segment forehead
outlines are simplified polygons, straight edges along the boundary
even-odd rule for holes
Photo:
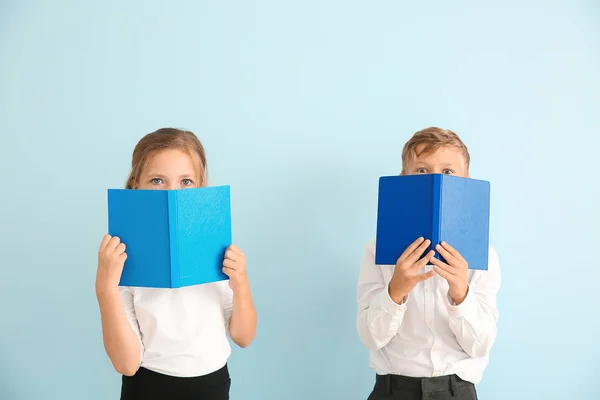
[[[434,163],[439,164],[443,163],[448,164],[464,164],[466,160],[461,150],[452,146],[443,146],[433,150],[424,152],[427,146],[423,144],[416,147],[415,152],[414,162],[427,163]]]
[[[196,164],[193,156],[188,151],[181,149],[167,149],[154,152],[149,155],[144,170],[148,173],[165,173],[169,172],[184,173],[194,173],[196,169]]]

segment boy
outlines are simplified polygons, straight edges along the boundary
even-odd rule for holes
[[[496,307],[496,296],[500,286],[500,273],[498,255],[490,247],[488,270],[468,270],[468,260],[463,259],[459,252],[446,243],[436,243],[435,249],[448,263],[433,258],[434,251],[424,254],[430,243],[428,238],[419,238],[407,248],[394,265],[387,266],[375,265],[375,240],[371,241],[366,248],[362,259],[357,291],[358,303],[357,327],[361,340],[370,351],[371,366],[376,373],[375,387],[367,400],[410,400],[433,399],[472,400],[477,399],[475,384],[479,383],[489,359],[489,354],[497,333],[498,311]],[[470,157],[466,146],[453,131],[432,127],[417,132],[405,145],[402,154],[402,174],[438,173],[469,177]]]

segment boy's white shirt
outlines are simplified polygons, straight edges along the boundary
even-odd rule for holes
[[[389,297],[388,285],[393,275],[395,265],[375,265],[375,240],[371,240],[366,246],[362,259],[357,291],[358,309],[357,326],[360,339],[370,351],[371,368],[379,375],[393,374],[414,377],[431,377],[454,374],[475,384],[479,383],[489,359],[489,354],[496,337],[498,314],[496,298],[501,282],[498,254],[490,247],[488,270],[468,270],[469,289],[466,299],[457,307],[448,295],[448,282],[437,274],[416,286],[400,306]],[[421,272],[427,272],[433,268],[428,264]]]
[[[229,280],[172,289],[131,287],[120,287],[121,298],[129,321],[141,344],[140,366],[162,374],[181,377],[192,377],[205,375],[217,370],[225,365],[231,353],[231,348],[228,338],[228,326],[232,311],[233,293],[229,285]]]

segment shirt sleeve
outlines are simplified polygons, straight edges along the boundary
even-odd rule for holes
[[[227,280],[222,282],[223,286],[222,297],[222,302],[223,308],[226,333],[229,337],[229,323],[231,318],[233,306],[233,292],[229,285],[229,281]]]
[[[139,325],[135,312],[134,303],[134,296],[132,288],[128,287],[119,287],[120,294],[126,315],[129,321],[131,327],[138,338],[140,346],[140,357],[138,366],[140,366],[142,361],[144,352],[144,348],[141,331]]]
[[[449,316],[449,325],[459,344],[468,355],[474,358],[489,356],[493,344],[497,335],[497,322],[499,315],[496,303],[497,292],[499,291],[501,280],[499,261],[497,253],[490,247],[488,271],[474,271],[465,300],[459,305],[455,305],[449,296],[447,300],[447,304]]]
[[[357,290],[358,313],[357,320],[357,327],[359,336],[364,345],[370,350],[375,351],[385,347],[397,333],[402,323],[407,307],[405,298],[403,304],[397,304],[390,298],[388,290],[388,284],[383,278],[382,270],[385,266],[375,266],[375,242],[371,241],[366,247],[362,257]]]

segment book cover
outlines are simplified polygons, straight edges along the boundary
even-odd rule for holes
[[[441,241],[445,241],[459,251],[468,263],[470,269],[488,270],[490,202],[490,183],[486,181],[441,174],[419,174],[381,177],[379,181],[375,262],[379,265],[393,265],[408,246],[419,237],[432,240],[432,244],[425,254]],[[444,260],[436,251],[436,258]]]
[[[126,246],[127,257],[120,282],[120,286],[128,286],[162,288],[175,288],[229,279],[222,271],[222,264],[225,251],[232,242],[230,195],[230,186],[209,187],[172,190],[152,190],[108,189],[108,231],[110,235],[119,237]]]

